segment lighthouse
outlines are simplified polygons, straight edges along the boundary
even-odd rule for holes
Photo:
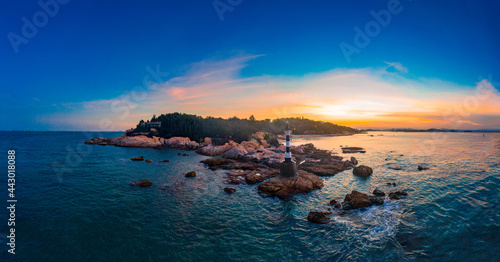
[[[296,174],[296,166],[295,162],[292,161],[290,149],[290,138],[292,131],[290,128],[288,121],[287,124],[286,128],[284,132],[286,136],[286,146],[285,157],[285,161],[281,163],[280,174],[283,177],[294,177]]]

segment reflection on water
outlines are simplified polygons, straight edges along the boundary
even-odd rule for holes
[[[78,133],[38,132],[19,134],[0,131],[0,148],[15,147],[18,153],[18,199],[22,204],[18,210],[19,227],[17,260],[22,261],[160,261],[339,261],[350,260],[373,261],[412,260],[467,260],[490,261],[499,260],[500,216],[497,211],[500,204],[500,135],[467,133],[406,133],[374,132],[352,136],[303,139],[293,139],[292,144],[313,143],[318,147],[334,151],[344,157],[356,156],[360,163],[372,167],[375,173],[368,179],[357,178],[347,171],[325,178],[325,188],[286,202],[259,197],[255,185],[231,185],[238,191],[233,194],[224,194],[224,171],[210,171],[198,162],[208,157],[192,153],[190,157],[177,156],[178,150],[162,150],[91,146],[90,157],[83,157],[80,164],[61,174],[64,183],[60,184],[50,165],[55,160],[63,162],[67,155],[65,148],[82,142],[87,137]],[[349,191],[372,192],[376,187],[384,191],[406,190],[410,197],[400,200],[387,200],[383,206],[334,214],[329,225],[310,224],[306,218],[310,210],[327,210],[330,199],[342,200]],[[342,154],[341,146],[361,146],[367,150],[365,154]],[[149,188],[129,187],[128,182],[147,178],[155,184]],[[154,160],[151,164],[129,161],[130,157],[141,155]],[[197,171],[197,177],[191,180],[182,175],[189,171]],[[428,170],[418,171],[418,164],[428,166]],[[171,163],[158,163],[167,158]],[[3,237],[0,244],[6,244]],[[396,186],[386,184],[394,182]]]

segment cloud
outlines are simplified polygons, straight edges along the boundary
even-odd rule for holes
[[[141,119],[147,119],[154,114],[174,112],[185,112],[204,116],[239,117],[247,117],[252,114],[259,119],[295,116],[300,116],[358,127],[411,127],[422,128],[439,127],[450,128],[468,126],[478,126],[484,124],[488,116],[500,117],[500,97],[497,90],[485,79],[474,86],[464,86],[437,79],[416,78],[409,79],[398,73],[393,72],[390,67],[404,73],[408,71],[399,63],[388,63],[385,68],[337,69],[298,76],[268,76],[246,77],[241,75],[241,70],[260,56],[240,56],[222,60],[206,60],[187,66],[182,74],[159,83],[151,83],[143,90],[126,92],[119,97],[90,101],[64,103],[65,112],[38,117],[40,122],[53,122],[53,125],[69,126],[73,129],[86,127],[100,130],[105,123],[113,122],[107,128],[127,129],[134,126]]]
[[[402,63],[396,62],[385,62],[388,66],[385,68],[389,68],[391,67],[398,71],[402,73],[408,73],[408,69],[401,64]]]

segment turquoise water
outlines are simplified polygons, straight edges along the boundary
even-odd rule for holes
[[[1,261],[344,261],[348,260],[369,261],[500,261],[500,134],[450,133],[373,133],[353,136],[292,140],[293,144],[311,142],[319,147],[341,153],[340,145],[366,147],[366,154],[355,154],[360,163],[373,167],[375,173],[368,179],[355,178],[350,170],[325,179],[325,188],[286,202],[259,197],[256,185],[236,185],[237,192],[231,195],[224,193],[224,171],[209,171],[198,162],[206,157],[187,151],[168,149],[162,150],[83,145],[83,141],[95,135],[75,132],[0,132],[0,147],[5,158],[0,168],[6,170],[7,149],[16,149],[16,197],[18,201],[16,212],[16,255],[7,254],[7,213],[3,207],[0,219]],[[310,210],[325,210],[330,199],[341,199],[352,190],[370,192],[377,187],[385,191],[401,189],[409,191],[408,199],[386,201],[385,205],[334,217],[328,225],[310,224],[305,217]],[[128,182],[147,178],[155,184],[148,188],[130,187]],[[130,161],[130,157],[141,156],[155,160],[152,164]],[[197,171],[198,175],[193,179],[183,177],[187,171]],[[431,169],[418,172],[416,164],[425,164]],[[7,189],[4,185],[0,200],[6,204]],[[0,180],[5,186],[7,177],[5,171]],[[386,182],[397,182],[397,187],[387,187]],[[105,137],[114,137],[121,133],[104,133]],[[158,188],[163,185],[171,186],[164,191]],[[167,158],[171,163],[158,163]],[[178,156],[179,151],[190,156]],[[393,170],[388,167],[398,167],[403,170]]]

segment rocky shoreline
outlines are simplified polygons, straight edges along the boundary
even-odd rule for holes
[[[85,141],[85,144],[98,145],[111,145],[123,147],[146,147],[158,149],[165,148],[172,148],[197,151],[196,153],[214,157],[201,161],[211,170],[223,169],[227,171],[224,179],[227,184],[259,184],[258,191],[263,197],[277,197],[281,199],[287,199],[296,194],[306,194],[312,191],[323,187],[323,180],[317,176],[332,176],[342,171],[351,169],[357,165],[358,161],[353,157],[347,160],[342,157],[335,155],[330,151],[318,149],[312,143],[295,146],[291,146],[292,158],[297,164],[297,176],[293,178],[284,178],[279,176],[279,169],[285,155],[285,146],[274,147],[269,145],[265,139],[265,133],[259,132],[252,135],[250,140],[239,143],[230,141],[222,145],[213,145],[210,138],[205,138],[203,143],[198,143],[184,137],[174,137],[169,139],[141,136],[127,136],[123,135],[116,138],[95,138]],[[144,157],[135,157],[131,160],[142,161]]]

